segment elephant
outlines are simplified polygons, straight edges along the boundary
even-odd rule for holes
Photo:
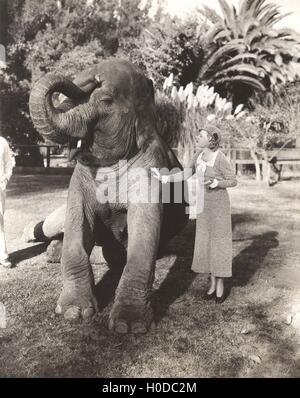
[[[185,181],[168,184],[171,192],[169,202],[162,199],[163,183],[154,179],[150,168],[183,169],[173,151],[163,138],[159,129],[153,84],[137,66],[126,60],[118,59],[108,59],[81,72],[73,80],[60,74],[48,73],[34,84],[30,94],[29,106],[31,118],[36,129],[47,140],[70,145],[77,161],[69,185],[67,206],[37,225],[41,239],[43,226],[50,231],[47,238],[53,239],[63,227],[63,236],[61,262],[63,285],[55,311],[70,320],[92,317],[97,311],[98,305],[95,295],[95,282],[90,260],[91,251],[96,244],[102,246],[103,255],[109,267],[121,271],[121,277],[117,287],[109,317],[109,329],[117,333],[146,333],[153,321],[153,310],[151,304],[151,295],[157,255],[162,247],[185,226],[188,220],[188,201],[183,197],[181,201],[174,200],[174,190],[178,184],[184,189]],[[110,175],[118,173],[117,184],[119,192],[127,194],[129,200],[99,200],[99,191],[108,190]],[[153,201],[133,200],[137,191],[141,192],[141,180],[145,190],[158,199]],[[141,178],[136,178],[135,171],[123,188],[123,161],[127,171],[143,170]],[[66,99],[58,106],[54,105],[53,94],[62,93]]]

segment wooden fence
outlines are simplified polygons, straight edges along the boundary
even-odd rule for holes
[[[23,149],[23,151],[27,149],[30,150],[30,148],[39,148],[39,151],[43,157],[44,161],[44,165],[47,169],[51,167],[51,159],[66,159],[67,163],[67,154],[54,154],[54,149],[59,150],[63,152],[68,147],[62,146],[41,144],[43,145],[19,145],[14,148],[17,149]],[[280,166],[287,165],[296,165],[300,164],[300,148],[295,148],[293,149],[283,149],[278,152],[278,150],[267,151],[267,156],[270,161],[275,155],[277,162],[276,164]],[[238,165],[250,165],[255,164],[254,160],[251,156],[249,148],[221,148],[227,156],[231,162],[234,168],[236,169]],[[264,161],[260,155],[258,159],[260,164]]]

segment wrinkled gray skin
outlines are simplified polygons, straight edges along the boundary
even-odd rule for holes
[[[97,311],[97,301],[94,294],[94,278],[89,260],[91,252],[95,244],[103,245],[103,254],[110,267],[124,268],[115,296],[109,323],[110,328],[119,333],[144,333],[149,327],[153,317],[149,297],[154,277],[154,270],[158,249],[186,224],[185,204],[139,203],[99,203],[96,197],[96,190],[101,182],[97,181],[96,174],[101,172],[102,168],[109,166],[117,171],[119,159],[127,159],[131,167],[142,167],[147,170],[146,179],[151,178],[150,167],[181,167],[173,153],[163,140],[157,130],[157,121],[152,83],[137,67],[124,60],[106,61],[79,74],[72,82],[63,76],[49,74],[36,83],[32,90],[30,98],[30,113],[35,126],[44,137],[59,143],[74,142],[78,139],[83,139],[83,145],[70,183],[68,197],[61,262],[62,266],[63,286],[57,305],[56,312],[63,314],[67,319],[88,318]],[[59,108],[54,108],[52,98],[53,93],[61,92],[69,99]],[[128,185],[128,193],[137,187],[131,181]],[[157,182],[153,189],[161,191],[161,185]]]

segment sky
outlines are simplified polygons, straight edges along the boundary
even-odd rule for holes
[[[168,12],[172,15],[176,15],[184,17],[187,13],[191,13],[195,7],[200,6],[204,4],[219,11],[218,0],[166,0]],[[295,30],[300,33],[300,0],[271,0],[270,2],[277,4],[281,7],[282,13],[291,12],[294,14],[288,17],[287,17],[282,21],[278,24],[278,27],[287,27]],[[237,6],[240,0],[227,0],[228,2],[233,4]]]

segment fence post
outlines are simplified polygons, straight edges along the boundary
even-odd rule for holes
[[[47,146],[46,159],[46,167],[49,168],[50,166],[50,151],[51,147],[49,146]]]
[[[234,148],[233,147],[232,152],[231,159],[234,171],[235,171],[235,174],[237,174],[237,170],[236,155],[236,149]]]

